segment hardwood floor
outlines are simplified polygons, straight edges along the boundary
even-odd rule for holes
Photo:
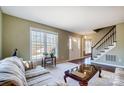
[[[91,64],[91,57],[85,57],[85,58],[73,60],[69,61],[69,62],[77,64]],[[104,65],[98,64],[94,64],[96,65],[100,67],[101,67],[102,71],[103,70],[109,71],[114,73],[115,71],[115,67]]]

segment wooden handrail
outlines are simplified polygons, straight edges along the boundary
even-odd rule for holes
[[[92,48],[96,47],[108,34],[112,32],[115,27],[114,25],[111,30],[110,28],[110,31],[101,38]]]
[[[107,40],[112,37],[113,35],[114,36],[115,32],[113,32],[107,39]],[[99,45],[98,48],[104,43],[105,43],[105,41]],[[114,39],[113,40],[115,43]],[[113,37],[113,38],[114,38],[114,37]]]

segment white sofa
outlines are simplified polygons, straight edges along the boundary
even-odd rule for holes
[[[40,66],[38,66],[35,68],[28,70],[26,70],[25,66],[26,68],[26,66],[22,60],[20,58],[16,57],[9,57],[7,58],[6,58],[0,61],[0,85],[6,86],[4,85],[12,86],[10,85],[19,86],[44,86],[42,85],[47,86],[53,86],[62,85],[66,85],[65,83],[56,81],[55,79],[54,81],[54,76],[53,78],[49,71]]]

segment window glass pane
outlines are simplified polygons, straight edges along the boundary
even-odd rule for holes
[[[50,52],[54,50],[55,52],[56,57],[57,55],[57,50],[58,52],[57,47],[58,46],[57,43],[58,45],[57,40],[58,36],[56,34],[45,32],[43,32],[39,30],[40,31],[35,30],[31,30],[31,47],[32,45],[31,50],[31,59],[33,60],[37,60],[42,58],[44,52],[50,53]]]
[[[32,49],[31,59],[35,60],[40,58],[41,60],[41,57],[43,53],[42,54],[43,50],[42,52],[43,49],[41,51],[41,48],[44,48],[43,45],[43,33],[38,31],[31,31],[31,36],[32,34],[31,38],[32,36],[31,40],[32,39],[31,41],[32,47],[31,51]],[[42,38],[42,39],[41,40],[41,38]]]
[[[53,51],[55,52],[55,55],[57,55],[57,36],[56,35],[51,33],[47,33],[47,52],[49,53]]]

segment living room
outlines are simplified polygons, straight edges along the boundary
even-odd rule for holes
[[[124,7],[110,6],[109,7],[105,6],[101,7],[97,6],[91,6],[93,7],[87,6],[65,6],[32,6],[0,6],[0,17],[0,51],[1,65],[0,69],[1,71],[1,76],[5,76],[2,73],[7,70],[5,69],[7,64],[9,64],[8,69],[12,70],[11,69],[11,65],[20,70],[15,65],[17,63],[22,70],[20,77],[23,76],[22,73],[27,73],[25,78],[24,76],[22,81],[19,79],[13,79],[8,82],[7,79],[9,80],[11,78],[6,78],[9,75],[5,75],[6,77],[2,77],[1,78],[0,84],[7,85],[18,85],[41,86],[45,85],[52,86],[77,86],[82,85],[87,86],[103,86],[124,85],[123,80],[124,76],[123,69],[124,64],[123,51],[124,46],[123,42],[124,16]],[[82,68],[89,67],[93,70],[91,71],[80,73],[76,71]],[[72,71],[71,74],[74,74],[75,76],[70,76],[70,72],[66,74],[67,70]],[[5,73],[15,73],[16,69],[14,69],[10,72]],[[85,75],[89,79],[84,80]],[[47,57],[49,61],[47,65]],[[23,68],[21,61],[23,61]],[[79,80],[76,76],[79,76]],[[6,80],[1,80],[4,78]],[[33,79],[30,78],[33,77]]]

